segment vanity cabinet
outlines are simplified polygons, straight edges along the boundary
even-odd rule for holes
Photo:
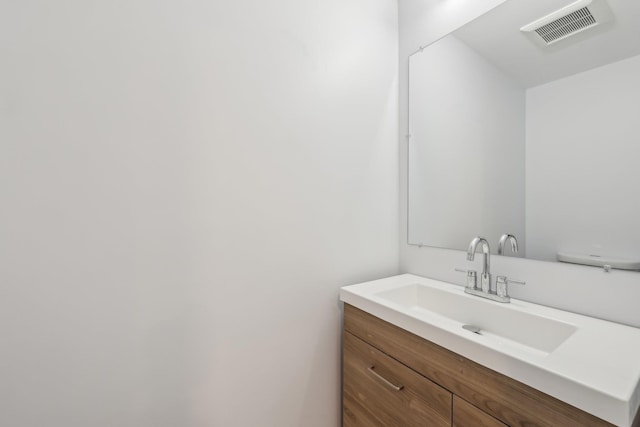
[[[605,421],[506,376],[505,376],[345,303],[344,314],[343,404],[343,423],[344,427],[404,426],[502,427],[506,426],[603,427],[613,425]],[[637,417],[633,427],[640,425]]]

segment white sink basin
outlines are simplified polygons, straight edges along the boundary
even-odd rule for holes
[[[464,293],[462,287],[435,280],[406,274],[375,281],[344,287],[340,290],[341,300],[386,321],[579,408],[618,426],[629,427],[640,404],[640,329],[588,317],[513,299],[508,303],[499,303]],[[478,334],[462,327],[469,324],[480,329]]]
[[[512,346],[523,346],[522,350],[537,351],[544,355],[553,351],[576,331],[576,326],[553,319],[523,311],[515,310],[503,303],[496,303],[476,297],[470,297],[463,293],[455,293],[418,283],[413,283],[408,285],[377,293],[377,297],[402,307],[410,313],[437,314],[462,325],[471,325],[480,329],[480,334],[495,345]]]

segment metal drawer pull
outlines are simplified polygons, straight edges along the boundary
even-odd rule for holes
[[[391,388],[396,391],[400,391],[405,387],[401,384],[399,385],[396,385],[386,379],[376,372],[374,371],[375,367],[373,365],[368,368],[368,371],[371,373],[385,384]]]

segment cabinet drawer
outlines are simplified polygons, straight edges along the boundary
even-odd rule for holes
[[[457,396],[453,396],[453,427],[507,427],[507,425],[494,418],[472,405]]]
[[[346,331],[344,335],[343,382],[343,427],[410,427],[414,426],[451,427],[452,397],[451,393],[369,345]]]

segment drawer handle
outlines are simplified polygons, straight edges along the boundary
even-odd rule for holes
[[[375,366],[371,365],[368,369],[368,371],[385,384],[391,388],[396,391],[401,391],[404,387],[402,384],[398,385],[396,385],[391,382],[376,372],[375,371]]]

